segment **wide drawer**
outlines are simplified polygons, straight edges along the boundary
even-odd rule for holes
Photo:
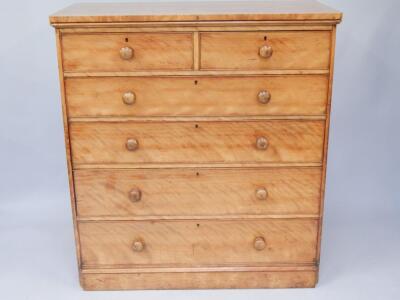
[[[234,221],[224,220],[214,221],[210,220],[184,221],[141,221],[119,222],[80,222],[79,226],[82,260],[83,266],[120,265],[209,265],[271,263],[313,263],[316,257],[318,220],[308,219],[271,219],[267,220],[252,220]]]
[[[279,69],[285,70],[289,69],[298,70],[306,70],[310,69],[327,70],[329,66],[330,48],[330,31],[275,31],[271,32],[213,32],[201,33],[201,69],[225,69],[229,70],[240,69],[258,70]],[[273,52],[264,52],[265,57],[259,54],[264,49],[268,49]]]
[[[227,122],[223,121],[181,122],[76,122],[70,123],[70,136],[72,148],[72,158],[74,164],[109,163],[211,163],[242,162],[322,162],[324,129],[325,121],[275,121],[249,121]]]
[[[325,114],[328,89],[328,77],[324,75],[315,75],[301,76],[275,76],[241,77],[138,77],[90,78],[67,78],[65,83],[69,117],[114,116],[232,116],[249,115],[253,116],[268,115],[320,115]]]
[[[193,66],[193,43],[192,34],[188,33],[130,33],[128,34],[63,34],[62,39],[63,66],[64,71],[87,72],[95,71],[99,72],[104,71],[123,71],[146,70],[176,70],[191,69]]]
[[[321,173],[321,168],[252,168],[248,169],[197,169],[105,170],[76,170],[74,174],[78,216],[83,217],[127,217],[204,216],[227,215],[267,215],[280,214],[284,215],[303,214],[318,214],[319,208]]]

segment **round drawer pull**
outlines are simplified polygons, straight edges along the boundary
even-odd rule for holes
[[[120,53],[120,57],[124,60],[129,60],[133,58],[134,54],[134,50],[132,48],[128,47],[122,47],[119,52]]]
[[[266,242],[264,238],[262,237],[256,237],[254,241],[254,248],[258,251],[259,251],[263,250],[266,246]]]
[[[260,57],[264,58],[268,58],[272,56],[273,52],[273,51],[272,47],[268,45],[265,45],[259,48],[259,53]]]
[[[135,240],[132,245],[132,247],[133,251],[138,252],[142,252],[145,247],[145,245],[143,241],[139,240]]]
[[[271,95],[270,92],[266,90],[263,90],[258,93],[258,99],[259,103],[263,104],[267,104],[270,100],[271,99]]]
[[[263,137],[258,137],[256,141],[256,148],[260,150],[266,150],[268,147],[268,142],[267,138]]]
[[[135,139],[128,139],[126,143],[126,146],[127,150],[132,151],[134,151],[138,149],[139,145],[138,141]]]
[[[122,97],[123,102],[128,105],[131,105],[135,103],[136,97],[134,93],[129,91],[130,92],[125,92]]]
[[[268,196],[268,192],[266,188],[262,187],[264,188],[260,188],[256,189],[255,194],[257,199],[262,200],[266,200]]]
[[[134,189],[130,190],[129,195],[129,199],[133,202],[137,202],[141,200],[142,194],[141,190],[137,188],[132,188]]]

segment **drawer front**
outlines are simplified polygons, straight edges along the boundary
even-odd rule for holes
[[[311,75],[309,76],[274,76],[252,77],[165,77],[147,78],[143,77],[101,78],[69,78],[65,81],[69,116],[74,117],[109,116],[232,116],[249,115],[253,116],[268,115],[325,115],[328,90],[328,77],[321,75]]]
[[[330,48],[330,31],[276,31],[272,32],[231,32],[201,33],[201,69],[225,69],[229,70],[242,69],[254,70],[285,69],[301,70],[316,69],[327,70],[329,66]],[[260,54],[260,47],[266,46],[262,50],[271,47],[272,51],[272,55],[268,57],[262,57]],[[267,56],[270,54],[263,54]]]
[[[74,174],[78,216],[82,217],[99,216],[194,216],[285,214],[319,214],[319,205],[321,174],[321,168],[275,168],[257,169],[189,169],[145,170],[76,170]]]
[[[95,122],[74,122],[70,124],[70,134],[72,149],[73,164],[90,163],[219,163],[234,162],[322,162],[324,127],[325,121],[294,121],[210,122],[200,122]]]
[[[62,36],[63,65],[64,71],[86,72],[95,71],[124,71],[147,70],[176,70],[191,69],[193,65],[193,42],[192,35],[188,33],[130,33],[128,34],[66,34]],[[123,47],[125,51],[123,55],[128,56],[126,47],[133,49],[132,58],[121,58],[121,50]]]
[[[234,264],[241,263],[245,264],[262,263],[313,263],[316,256],[317,230],[318,220],[302,219],[283,220],[271,219],[269,220],[217,221],[153,221],[109,222],[79,222],[79,228],[83,266],[116,265],[191,265]]]

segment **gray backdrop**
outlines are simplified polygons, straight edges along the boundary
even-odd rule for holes
[[[111,292],[82,292],[78,284],[65,158],[54,32],[48,23],[48,14],[74,2],[69,0],[51,0],[2,2],[0,12],[1,31],[0,64],[0,260],[0,299],[131,299],[136,296],[145,299],[208,299],[227,297],[231,299],[246,299],[251,296],[266,299],[400,299],[400,178],[400,143],[399,139],[400,83],[399,69],[400,65],[400,2],[396,0],[369,1],[363,0],[324,0],[323,2],[344,12],[344,20],[338,28],[331,129],[320,281],[317,289],[291,290],[244,290]]]

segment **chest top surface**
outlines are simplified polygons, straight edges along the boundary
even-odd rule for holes
[[[283,0],[279,1],[229,1],[209,2],[176,2],[162,3],[158,2],[142,3],[80,3],[74,4],[59,11],[50,16],[50,23],[54,25],[58,23],[74,23],[79,22],[88,23],[111,22],[130,22],[181,21],[295,21],[304,21],[308,20],[321,21],[336,23],[340,22],[342,15],[341,13],[325,5],[313,0]]]

